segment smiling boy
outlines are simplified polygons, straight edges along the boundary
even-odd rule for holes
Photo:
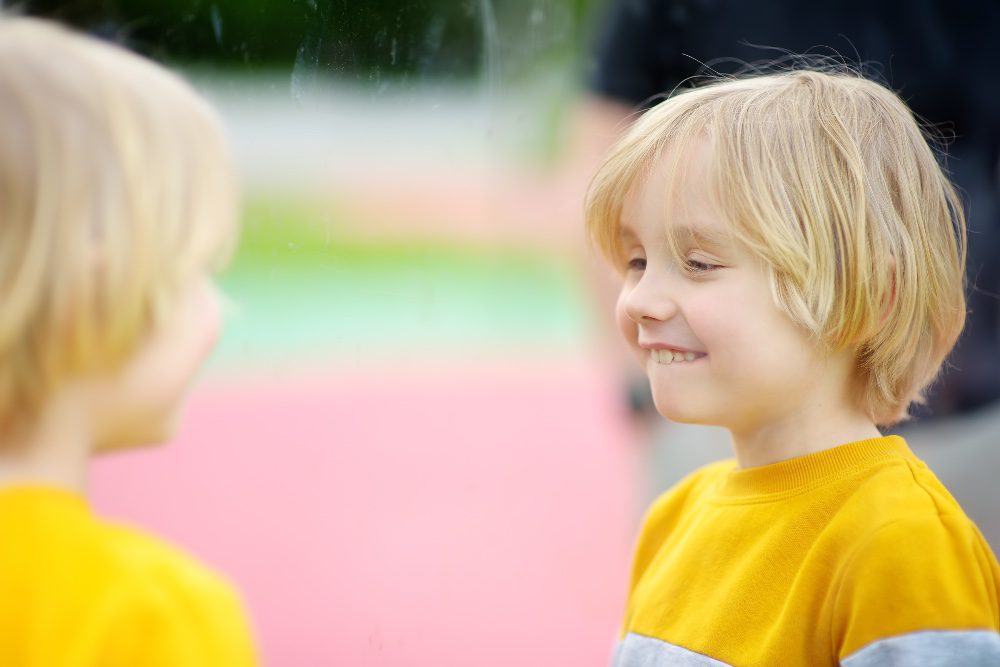
[[[964,323],[963,274],[965,235],[961,204],[909,110],[891,91],[852,73],[795,71],[713,83],[675,96],[646,113],[617,144],[593,181],[586,206],[590,235],[624,275],[616,320],[647,372],[657,410],[668,420],[727,427],[736,459],[701,468],[662,496],[648,512],[637,546],[623,633],[615,655],[615,665],[1000,665],[1000,569],[986,542],[944,487],[898,436],[883,437],[877,427],[900,422],[938,372]]]

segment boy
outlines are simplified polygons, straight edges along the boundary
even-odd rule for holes
[[[615,665],[1000,665],[1000,568],[984,539],[944,487],[898,436],[882,437],[877,427],[897,424],[935,376],[962,328],[965,233],[961,204],[907,107],[891,91],[856,75],[805,70],[722,81],[675,96],[646,113],[617,144],[593,180],[587,203],[587,230],[624,277],[616,313],[619,326],[647,372],[657,410],[673,421],[723,426],[731,432],[736,460],[706,466],[660,497],[646,516],[636,551],[623,633],[615,654]]]
[[[125,51],[38,20],[3,17],[0,26],[0,336],[0,664],[24,666],[146,665],[252,665],[255,660],[248,627],[237,596],[227,583],[182,552],[135,531],[94,518],[85,499],[87,461],[91,454],[170,439],[186,388],[219,333],[219,307],[209,275],[226,257],[236,235],[235,187],[216,115],[185,83],[163,69]]]

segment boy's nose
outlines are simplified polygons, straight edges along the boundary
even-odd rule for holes
[[[670,295],[666,285],[661,281],[654,280],[646,274],[633,287],[624,289],[620,296],[620,306],[628,318],[636,323],[652,320],[665,321],[670,319],[676,314],[678,307],[676,302]]]

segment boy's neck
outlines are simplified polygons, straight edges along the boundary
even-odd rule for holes
[[[837,413],[824,413],[820,415],[796,414],[754,429],[741,432],[732,431],[734,452],[740,468],[758,467],[822,451],[848,443],[882,436],[875,425],[863,412],[850,409]]]
[[[28,485],[52,486],[70,490],[82,495],[86,494],[88,463],[92,448],[90,438],[91,426],[80,401],[75,399],[72,392],[62,392],[53,398],[38,419],[31,425],[0,441],[0,488]]]

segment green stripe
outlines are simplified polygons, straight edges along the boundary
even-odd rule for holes
[[[346,223],[335,215],[301,202],[283,206],[273,201],[257,201],[248,206],[246,228],[233,264],[220,281],[235,308],[213,363],[227,365],[300,356],[331,355],[408,354],[416,350],[447,354],[471,345],[477,348],[571,348],[582,345],[587,319],[587,305],[574,280],[569,259],[522,248],[483,248],[417,240],[359,241],[350,237]]]

